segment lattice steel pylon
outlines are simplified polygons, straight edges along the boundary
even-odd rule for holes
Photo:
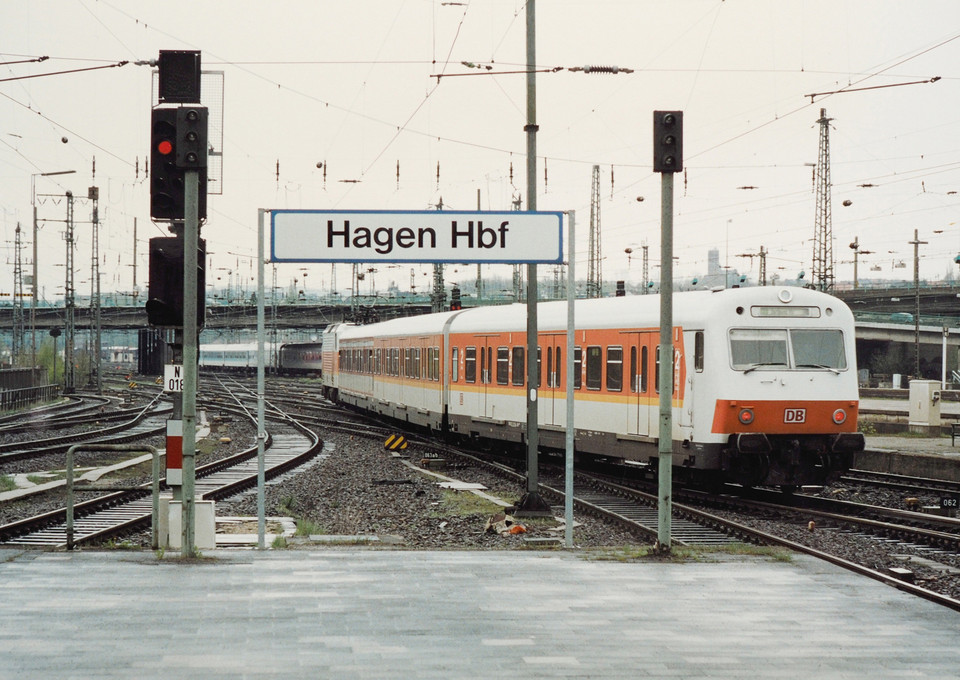
[[[588,265],[586,298],[596,298],[602,296],[601,249],[600,212],[600,165],[593,165],[588,252]]]
[[[812,265],[812,276],[813,286],[818,290],[826,292],[831,290],[835,284],[833,251],[831,182],[830,171],[829,125],[832,118],[827,118],[825,109],[821,108],[818,121],[820,125],[818,158],[816,173],[816,207],[814,243]]]
[[[65,286],[64,319],[64,394],[72,394],[75,390],[75,361],[74,357],[75,341],[75,299],[74,276],[74,254],[75,247],[74,236],[75,232],[74,217],[74,197],[72,192],[67,191],[67,212],[65,238],[66,246],[66,254],[65,267],[66,271]]]

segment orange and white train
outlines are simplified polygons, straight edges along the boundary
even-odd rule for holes
[[[673,431],[673,458],[680,471],[745,485],[774,485],[786,489],[823,482],[849,468],[853,454],[864,448],[864,437],[857,429],[859,403],[853,315],[840,299],[807,288],[757,287],[675,294],[674,298]],[[327,397],[359,408],[454,436],[522,443],[526,432],[526,305],[518,304],[451,311],[366,325],[339,324],[328,327],[322,337],[323,382]],[[536,388],[541,449],[563,450],[565,444],[567,380],[573,379],[576,454],[647,463],[654,468],[658,459],[659,398],[659,295],[577,300],[575,308],[574,373],[566,375],[567,302],[545,302],[538,306],[538,383]]]

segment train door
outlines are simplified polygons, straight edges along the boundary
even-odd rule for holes
[[[475,336],[476,343],[475,347],[476,357],[476,378],[478,386],[478,397],[477,412],[484,417],[494,418],[495,405],[490,392],[491,385],[496,367],[495,350],[493,346],[495,339],[488,336]],[[467,357],[471,356],[468,349]]]
[[[689,362],[685,367],[685,383],[683,393],[683,402],[680,414],[680,426],[693,429],[695,384],[704,367],[704,331],[694,331],[692,332],[684,332],[684,354]],[[675,371],[679,371],[680,362],[684,361],[684,357],[679,354],[676,358],[677,364]],[[688,351],[692,345],[693,353]]]
[[[650,355],[650,346],[646,343],[651,334],[647,333],[632,332],[624,334],[624,355],[625,371],[629,384],[629,394],[627,416],[627,433],[648,436],[651,430],[651,413],[649,393]],[[657,417],[654,410],[652,416]]]
[[[538,372],[541,379],[541,386],[539,390],[541,407],[540,411],[541,421],[546,424],[562,426],[566,420],[566,397],[565,384],[562,379],[564,374],[566,342],[566,335],[546,335],[542,346],[539,350],[541,363]]]

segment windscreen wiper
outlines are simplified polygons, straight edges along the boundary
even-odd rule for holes
[[[798,364],[796,368],[815,368],[828,370],[838,375],[841,374],[839,370],[833,367],[825,365],[819,364]]]
[[[782,366],[786,368],[787,364],[783,362],[759,362],[753,364],[744,370],[744,374],[748,373],[761,367],[776,366]]]

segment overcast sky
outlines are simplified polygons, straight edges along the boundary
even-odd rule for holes
[[[214,127],[222,126],[222,195],[211,195],[203,234],[213,255],[207,283],[255,274],[257,208],[424,210],[437,207],[493,210],[508,210],[516,197],[526,202],[525,147],[526,99],[525,62],[525,3],[520,0],[325,0],[321,2],[169,0],[34,0],[0,3],[0,258],[0,293],[13,291],[15,226],[22,225],[24,270],[30,272],[32,235],[31,175],[70,170],[76,174],[34,178],[40,222],[40,287],[46,300],[62,299],[65,253],[63,192],[85,199],[89,185],[100,186],[102,290],[130,290],[136,221],[139,285],[145,285],[147,239],[168,233],[149,219],[149,191],[144,175],[153,92],[152,68],[134,61],[156,59],[160,49],[200,49],[204,70],[223,72],[223,90],[204,89]],[[860,278],[912,278],[913,229],[922,239],[921,277],[934,279],[959,270],[953,259],[960,251],[960,7],[956,0],[670,0],[539,0],[536,17],[537,81],[537,207],[541,210],[577,210],[579,275],[585,276],[593,165],[600,166],[600,218],[604,278],[640,280],[640,261],[624,251],[648,243],[653,278],[659,256],[660,177],[652,172],[652,110],[684,110],[685,172],[676,176],[675,255],[678,278],[704,274],[709,248],[719,248],[721,262],[756,276],[759,261],[738,256],[768,249],[768,272],[789,280],[811,269],[815,218],[813,165],[817,162],[820,108],[832,119],[830,132],[835,270],[837,281],[853,279],[851,241],[860,237]],[[77,292],[90,291],[90,203],[75,201]],[[410,266],[380,266],[376,286],[409,288]],[[330,265],[307,266],[310,288],[330,287]],[[585,74],[570,67],[614,65],[633,73]],[[279,285],[303,276],[299,265],[278,266]],[[447,281],[472,280],[475,269],[450,267]],[[338,288],[350,285],[345,267],[338,270]],[[418,269],[418,287],[429,282]]]

